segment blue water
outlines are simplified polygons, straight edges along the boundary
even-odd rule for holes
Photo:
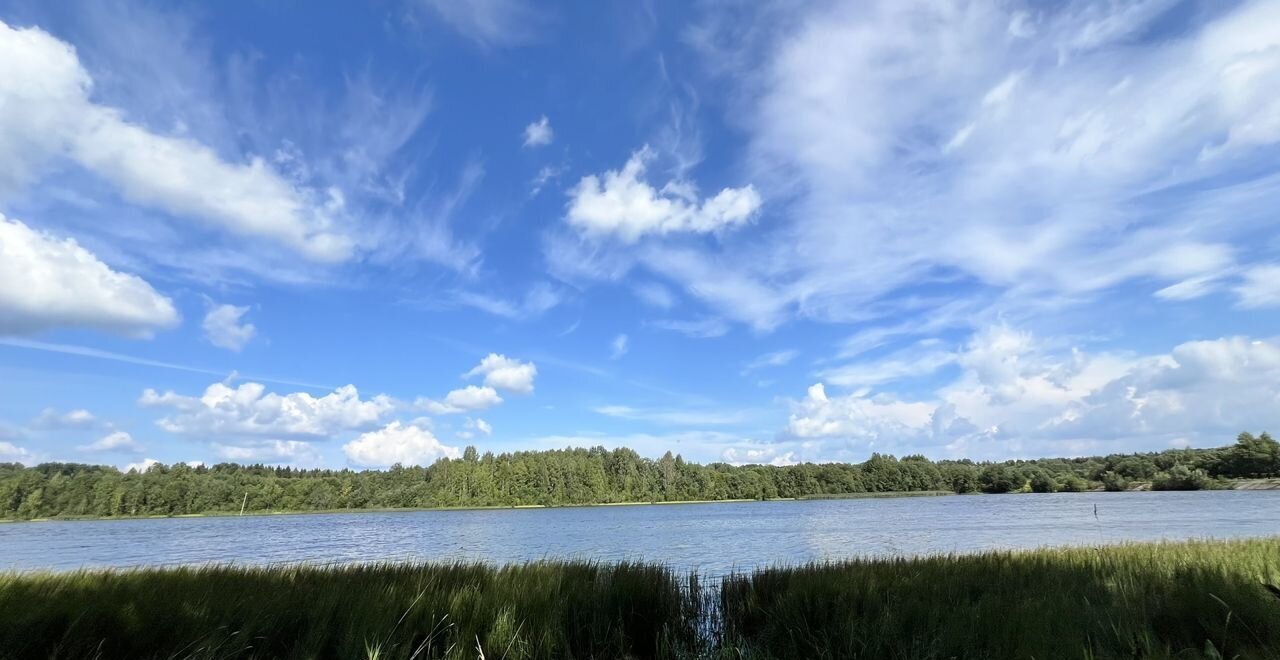
[[[384,560],[478,560],[501,563],[544,558],[570,558],[604,560],[643,559],[714,574],[763,565],[864,556],[908,555],[1146,540],[1280,535],[1280,491],[1218,491],[1177,493],[1097,493],[935,497],[508,510],[438,511],[20,523],[0,525],[0,570],[59,569],[217,563],[247,564],[361,562]]]

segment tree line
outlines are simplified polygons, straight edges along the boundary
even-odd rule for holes
[[[0,518],[107,517],[217,513],[305,511],[344,509],[557,505],[698,500],[797,498],[810,496],[919,491],[983,492],[988,493],[1124,490],[1143,482],[1158,490],[1186,490],[1219,487],[1228,479],[1280,477],[1280,444],[1266,434],[1241,433],[1234,445],[1209,449],[1183,449],[1096,457],[978,462],[967,460],[932,461],[918,454],[902,458],[874,453],[865,463],[800,464],[791,466],[692,464],[669,452],[655,461],[626,448],[609,450],[602,447],[492,454],[468,447],[460,459],[443,458],[429,466],[395,466],[385,471],[306,469],[225,463],[210,466],[158,465],[125,473],[113,467],[70,463],[47,463],[29,467],[14,463],[0,463]]]

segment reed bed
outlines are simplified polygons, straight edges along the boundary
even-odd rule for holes
[[[541,562],[503,567],[473,564],[178,568],[0,575],[0,658],[238,658],[479,658],[492,659],[577,658],[937,658],[1280,658],[1280,589],[1266,586],[1280,584],[1280,539],[1130,545],[901,559],[870,559],[765,569],[708,580],[659,565],[642,563]]]

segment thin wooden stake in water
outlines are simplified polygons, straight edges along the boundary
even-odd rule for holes
[[[247,497],[248,493],[246,492],[242,501],[242,507],[240,511],[240,516],[243,516],[246,504],[247,504]]]

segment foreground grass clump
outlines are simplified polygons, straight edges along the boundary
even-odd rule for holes
[[[1198,542],[904,559],[866,560],[768,569],[725,577],[711,590],[694,577],[656,565],[545,562],[500,568],[481,565],[374,565],[332,568],[190,568],[0,576],[0,658],[512,658],[702,658],[725,659],[809,658],[901,658],[905,659],[1048,658],[1280,658],[1280,597],[1265,585],[1280,584],[1280,539]]]
[[[720,602],[724,623],[721,642],[743,658],[901,658],[924,659],[973,658],[1280,658],[1280,592],[1267,588],[1280,582],[1280,539],[1225,542],[1196,542],[991,553],[981,555],[859,561],[762,570],[724,579]]]
[[[696,652],[697,596],[697,583],[677,584],[675,572],[651,564],[544,563],[499,568],[477,564],[264,568],[215,567],[67,573],[0,577],[0,658],[478,658],[575,658],[674,657]]]

